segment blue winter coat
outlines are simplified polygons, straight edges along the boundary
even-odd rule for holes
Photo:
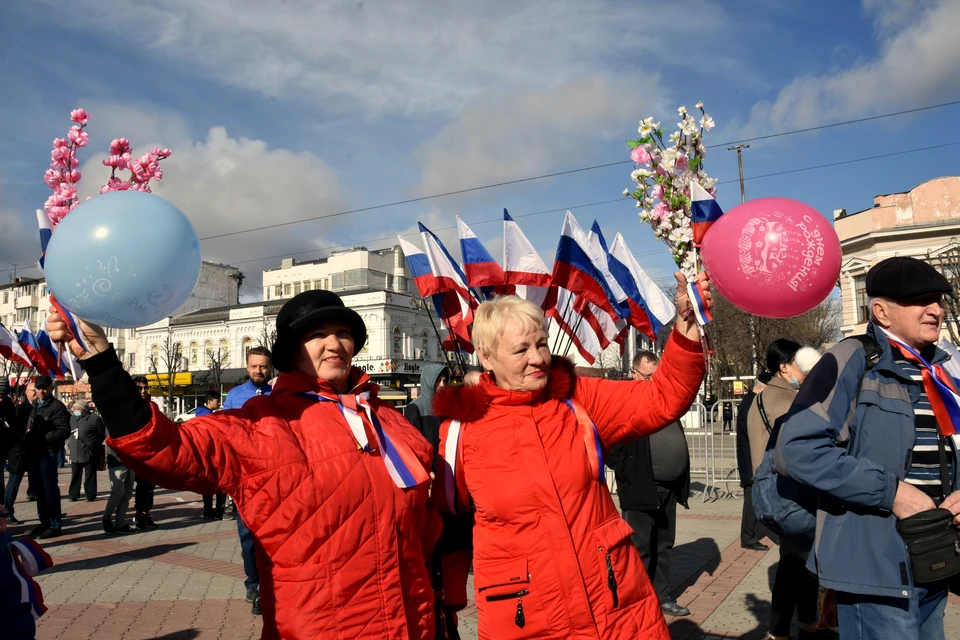
[[[891,512],[899,480],[903,480],[910,466],[915,437],[913,405],[921,393],[921,384],[912,380],[907,372],[894,361],[890,345],[880,330],[871,323],[866,332],[877,338],[884,352],[878,364],[865,374],[865,352],[857,340],[845,340],[826,353],[806,379],[788,415],[777,445],[777,470],[820,491],[814,553],[810,554],[808,568],[819,575],[821,586],[845,592],[892,597],[913,597],[915,592],[906,547],[896,528],[896,519]],[[836,443],[855,399],[857,404],[850,428],[850,446]],[[941,363],[950,358],[945,352],[937,348],[932,362]],[[858,399],[854,397],[862,376],[863,380]],[[956,465],[953,485],[957,486]]]

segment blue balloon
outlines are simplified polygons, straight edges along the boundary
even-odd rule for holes
[[[171,203],[156,195],[135,191],[115,191],[100,195],[82,203],[67,215],[55,229],[47,247],[44,272],[50,291],[62,305],[82,318],[108,327],[127,328],[149,325],[170,315],[186,301],[198,282],[201,265],[201,254],[198,236],[187,217]]]

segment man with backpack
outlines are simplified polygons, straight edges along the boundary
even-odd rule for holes
[[[956,388],[939,366],[949,357],[937,347],[944,315],[941,296],[953,294],[950,283],[930,265],[912,258],[896,257],[881,261],[866,274],[866,286],[872,318],[864,340],[845,340],[826,353],[807,378],[794,403],[777,441],[775,455],[777,471],[817,491],[816,540],[807,567],[818,574],[821,586],[836,590],[840,636],[846,640],[859,638],[928,640],[943,638],[948,578],[960,571],[960,540],[952,520],[960,513],[955,445],[951,436],[960,425]]]

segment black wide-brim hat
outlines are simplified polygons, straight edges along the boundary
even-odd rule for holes
[[[294,370],[300,341],[306,331],[322,322],[342,322],[348,327],[354,340],[354,354],[358,353],[366,342],[367,334],[365,325],[359,314],[344,306],[342,299],[334,293],[326,290],[311,290],[299,294],[284,304],[277,316],[277,337],[272,349],[272,362],[274,367],[281,372]]]

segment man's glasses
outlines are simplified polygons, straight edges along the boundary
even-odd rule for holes
[[[639,370],[635,369],[631,369],[632,374],[633,373],[640,379],[648,381],[652,379],[653,374],[642,374]]]

